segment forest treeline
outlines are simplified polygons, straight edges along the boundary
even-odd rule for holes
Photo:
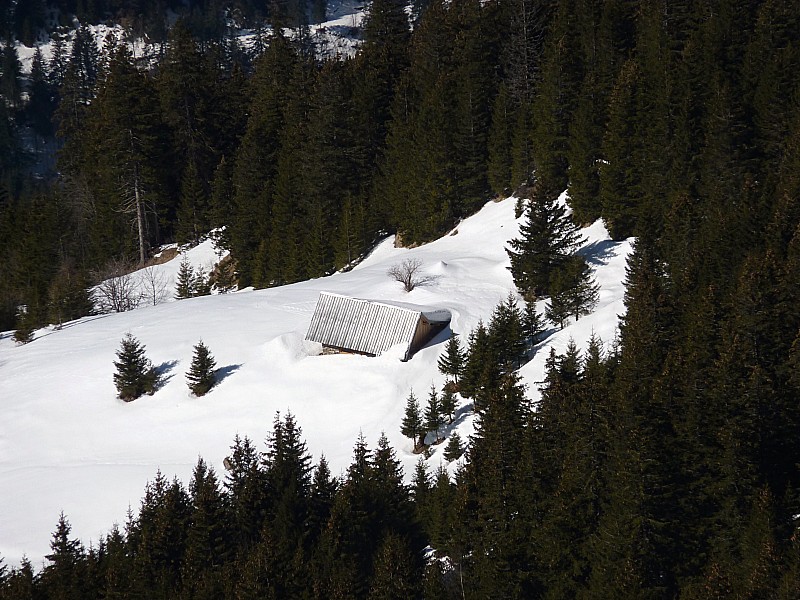
[[[71,319],[88,310],[80,293],[112,259],[144,263],[164,241],[193,242],[216,227],[235,260],[240,285],[271,286],[322,275],[356,262],[381,236],[395,232],[404,245],[421,243],[439,236],[493,195],[517,191],[523,198],[551,200],[569,185],[573,216],[581,225],[602,217],[616,240],[645,229],[705,284],[718,278],[723,287],[747,250],[757,244],[785,188],[793,185],[792,153],[796,116],[796,9],[788,2],[641,3],[629,0],[608,2],[476,1],[414,3],[410,19],[401,0],[377,0],[370,4],[359,51],[352,57],[319,58],[313,37],[301,26],[293,36],[264,32],[248,50],[227,36],[201,40],[184,19],[171,28],[162,54],[145,64],[116,38],[97,43],[88,27],[79,27],[71,44],[56,42],[49,62],[36,53],[29,78],[22,80],[14,47],[6,44],[3,57],[0,160],[3,170],[0,210],[1,251],[0,329],[12,329],[21,316],[33,327],[53,322],[54,307]],[[33,176],[35,159],[22,142],[59,140],[57,178]],[[722,264],[693,265],[713,248]],[[705,244],[700,252],[690,252],[690,241]]]
[[[263,51],[251,61],[228,45],[197,41],[186,26],[172,28],[163,59],[146,70],[120,45],[97,56],[71,48],[59,82],[44,64],[40,83],[54,118],[41,121],[62,136],[57,181],[31,182],[15,134],[37,97],[8,96],[18,80],[3,75],[1,238],[4,329],[12,325],[19,304],[43,324],[58,273],[86,273],[119,254],[138,260],[163,240],[189,241],[222,224],[243,285],[267,286],[318,276],[357,260],[379,236],[395,231],[404,244],[422,243],[444,232],[493,194],[517,190],[528,213],[568,187],[573,218],[580,224],[603,218],[613,238],[638,237],[627,271],[626,313],[615,345],[550,356],[540,402],[532,407],[512,368],[485,349],[484,369],[471,384],[479,423],[455,482],[440,473],[432,481],[417,473],[410,489],[404,486],[385,442],[372,453],[359,441],[347,476],[326,491],[331,513],[311,521],[315,484],[270,485],[275,460],[254,458],[259,513],[218,521],[240,532],[204,575],[193,576],[189,537],[217,538],[201,533],[204,516],[197,471],[189,489],[157,478],[127,530],[110,535],[104,548],[81,549],[61,522],[50,562],[38,580],[25,565],[10,581],[32,581],[35,594],[49,585],[95,583],[100,596],[130,595],[142,584],[167,596],[201,597],[203,585],[226,585],[229,568],[244,588],[226,588],[234,597],[417,597],[437,597],[792,598],[800,597],[798,529],[800,471],[800,106],[800,5],[789,0],[742,1],[434,0],[413,10],[413,30],[400,3],[373,0],[355,57],[321,61],[308,37],[267,36]],[[214,483],[210,495],[238,502],[252,492]],[[422,561],[427,542],[442,560]],[[114,552],[128,566],[111,568]]]

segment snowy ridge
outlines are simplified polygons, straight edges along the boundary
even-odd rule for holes
[[[353,355],[319,355],[319,345],[303,340],[320,291],[445,308],[452,313],[451,328],[464,339],[514,287],[504,246],[519,233],[512,197],[500,202],[491,202],[447,236],[415,249],[398,249],[388,238],[352,271],[277,288],[173,301],[118,314],[89,317],[67,324],[60,330],[39,330],[33,343],[15,347],[10,332],[0,334],[0,398],[5,413],[0,431],[0,534],[0,554],[12,565],[26,554],[39,569],[61,510],[70,520],[74,533],[88,546],[116,522],[123,523],[129,506],[136,512],[147,481],[160,469],[169,478],[176,476],[186,484],[199,454],[223,477],[222,463],[235,434],[250,436],[260,449],[278,411],[294,413],[315,463],[324,452],[334,474],[342,474],[350,463],[354,441],[361,432],[372,449],[384,431],[409,477],[419,456],[413,454],[411,441],[399,433],[408,390],[424,400],[432,383],[440,390],[444,380],[436,365],[447,337],[447,330],[404,364],[394,349],[376,358]],[[562,351],[571,337],[582,348],[593,332],[608,344],[614,339],[623,305],[623,279],[631,242],[612,242],[600,221],[582,231],[587,239],[583,249],[602,288],[596,312],[547,337],[532,361],[520,369],[530,397],[535,399],[550,346]],[[112,377],[114,356],[126,331],[139,339],[167,382],[156,393],[127,404],[117,399]],[[194,346],[201,338],[216,359],[220,383],[202,398],[191,397],[185,379]],[[423,260],[422,273],[437,276],[434,284],[407,293],[385,271],[408,257]],[[192,263],[206,267],[220,257],[210,241],[186,253]],[[473,429],[473,418],[463,407],[454,426],[465,441]],[[181,256],[157,267],[173,282]],[[429,461],[431,471],[445,462],[443,444],[436,446]]]

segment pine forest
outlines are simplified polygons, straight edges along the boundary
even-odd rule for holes
[[[452,418],[454,393],[473,401],[477,418],[475,436],[449,439],[447,454],[462,462],[455,476],[420,464],[406,475],[387,440],[355,440],[351,466],[337,478],[323,457],[313,465],[299,423],[290,411],[277,415],[264,443],[236,436],[223,474],[199,459],[188,483],[156,473],[126,521],[89,547],[72,535],[69,514],[53,515],[52,551],[44,566],[0,564],[0,599],[95,598],[628,598],[632,599],[799,598],[800,586],[800,3],[790,0],[377,0],[369,0],[355,51],[325,53],[309,25],[325,21],[325,0],[136,0],[2,0],[0,4],[0,328],[25,344],[33,329],[100,311],[87,290],[112,274],[146,265],[163,243],[193,244],[210,235],[231,253],[232,264],[209,273],[182,273],[181,298],[206,294],[212,289],[279,286],[352,268],[387,234],[408,248],[436,240],[494,197],[516,196],[523,226],[507,249],[522,305],[509,296],[483,325],[441,347],[445,388],[410,392],[403,432],[421,454]],[[538,298],[551,298],[547,318],[556,325],[591,311],[598,294],[583,257],[575,253],[580,227],[601,218],[614,240],[636,238],[625,279],[625,307],[618,338],[550,354],[539,400],[531,402],[517,374],[542,331],[544,316],[529,308]],[[121,365],[117,390],[125,400],[150,391],[154,374],[142,347],[129,335],[118,354],[151,378],[143,389]],[[214,358],[200,341],[189,384],[199,397],[213,386]],[[38,50],[24,75],[15,43],[35,46],[46,37],[55,41],[48,60]],[[120,23],[126,35],[97,39],[91,24]],[[252,44],[239,43],[236,27],[254,31]],[[555,200],[568,189],[569,211]],[[148,38],[148,53],[132,42]]]

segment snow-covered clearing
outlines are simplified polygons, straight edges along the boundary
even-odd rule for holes
[[[436,367],[449,329],[405,363],[394,349],[376,358],[353,355],[318,355],[319,346],[303,340],[320,290],[364,298],[406,302],[451,310],[452,329],[464,339],[480,320],[487,322],[495,306],[514,288],[504,247],[518,232],[513,199],[488,203],[478,214],[462,222],[451,235],[416,249],[396,249],[388,238],[353,271],[277,288],[171,301],[124,313],[90,317],[66,324],[61,330],[40,330],[31,344],[15,347],[9,331],[0,335],[0,398],[3,414],[0,442],[0,555],[15,565],[25,553],[39,569],[61,510],[85,544],[98,539],[114,522],[123,523],[129,506],[137,510],[146,482],[159,470],[187,483],[199,454],[224,476],[222,463],[236,434],[250,436],[262,448],[277,411],[294,413],[315,461],[324,453],[335,475],[344,472],[350,462],[353,444],[361,431],[371,448],[385,431],[409,477],[418,457],[411,452],[411,442],[399,433],[407,394],[412,387],[423,403],[432,382],[440,389],[443,380]],[[593,332],[610,344],[623,308],[623,279],[630,242],[612,243],[600,222],[584,230],[587,240],[584,250],[602,287],[597,312],[551,335],[521,372],[533,398],[550,345],[561,351],[571,337],[582,347]],[[113,379],[115,354],[126,331],[138,338],[168,381],[156,393],[127,404],[117,399]],[[191,397],[184,378],[195,344],[202,339],[216,359],[221,382],[203,398]],[[405,294],[400,284],[386,276],[387,268],[409,257],[422,259],[424,273],[438,276],[434,284]],[[210,241],[187,253],[192,263],[206,267],[218,259]],[[463,411],[455,426],[464,440],[473,431],[472,416]],[[179,257],[158,267],[173,281],[180,261]],[[442,443],[429,460],[431,471],[444,461]]]

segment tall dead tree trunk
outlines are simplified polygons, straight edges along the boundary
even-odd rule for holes
[[[144,203],[142,198],[142,194],[139,169],[139,164],[135,157],[135,149],[133,132],[129,128],[129,133],[131,145],[131,154],[133,158],[133,179],[134,207],[136,215],[136,219],[139,245],[139,265],[143,266],[146,261],[145,222]]]

